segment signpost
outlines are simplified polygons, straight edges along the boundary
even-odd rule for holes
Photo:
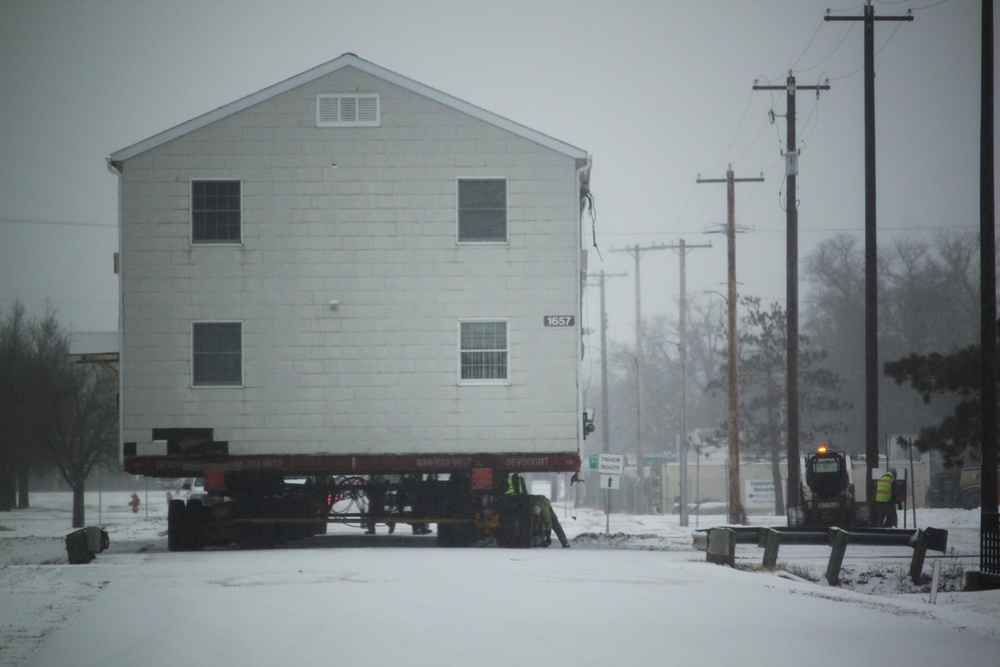
[[[598,462],[598,470],[600,474],[615,475],[620,475],[624,474],[625,466],[625,454],[600,454]]]
[[[624,454],[605,454],[601,453],[598,459],[598,471],[601,476],[601,488],[605,489],[606,497],[606,534],[610,533],[610,490],[620,488],[620,478],[624,474],[625,468],[626,458]]]

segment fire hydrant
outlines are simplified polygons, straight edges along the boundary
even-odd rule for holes
[[[131,499],[129,503],[133,513],[137,513],[139,509],[140,501],[139,496],[134,491],[131,495]]]

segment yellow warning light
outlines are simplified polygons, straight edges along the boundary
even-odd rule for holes
[[[818,454],[819,453],[823,453],[827,452],[827,447],[824,445],[819,445],[817,449]]]

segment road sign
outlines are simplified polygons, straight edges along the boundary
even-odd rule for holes
[[[599,454],[598,471],[603,475],[620,475],[624,474],[625,466],[625,454]]]
[[[607,490],[616,490],[620,488],[620,483],[621,475],[613,474],[601,474],[601,488]]]
[[[599,454],[593,454],[589,456],[589,465],[590,469],[596,470],[598,468]]]
[[[775,506],[775,488],[773,480],[755,480],[749,479],[744,481],[744,496],[743,500],[745,509],[773,509]]]

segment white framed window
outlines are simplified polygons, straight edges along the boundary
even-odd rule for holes
[[[459,322],[459,383],[464,384],[507,384],[509,377],[509,341],[507,320],[467,320]]]
[[[201,321],[192,323],[192,385],[198,387],[224,387],[243,386],[243,348],[242,321]]]
[[[460,178],[457,182],[457,197],[458,243],[506,243],[508,239],[507,179],[501,178],[484,178],[470,179]]]
[[[191,244],[242,244],[242,192],[241,181],[237,179],[192,179],[191,184]]]
[[[354,93],[352,94],[319,94],[316,98],[316,127],[372,127],[380,125],[380,96],[376,93]]]

